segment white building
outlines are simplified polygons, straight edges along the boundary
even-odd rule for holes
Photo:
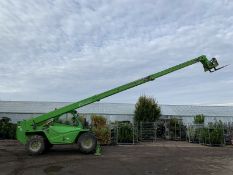
[[[233,122],[233,106],[203,106],[181,105],[160,105],[161,108],[162,118],[170,118],[174,117],[182,119],[184,123],[193,123],[193,117],[198,114],[202,114],[206,116],[205,122],[207,123],[216,120],[220,120],[224,122]],[[64,102],[41,102],[19,101],[0,101],[0,117],[9,117],[14,123],[20,120],[29,118],[37,116],[41,114],[46,113],[55,109],[69,104]],[[134,104],[114,103],[94,103],[87,106],[78,109],[78,112],[88,118],[94,114],[101,115],[105,116],[108,120],[112,121],[133,120],[134,110]]]

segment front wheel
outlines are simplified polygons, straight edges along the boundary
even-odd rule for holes
[[[25,146],[27,151],[30,155],[38,155],[43,153],[45,149],[45,141],[43,137],[43,136],[38,135],[34,135],[30,137],[27,142]]]
[[[87,153],[85,154],[92,153],[96,150],[95,149],[97,144],[97,140],[95,136],[91,133],[89,132],[85,132],[87,133],[83,133],[78,139],[78,143],[77,141],[80,151],[83,153]]]

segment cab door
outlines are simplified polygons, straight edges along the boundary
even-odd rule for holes
[[[51,144],[61,144],[74,143],[75,140],[80,131],[80,128],[77,122],[74,123],[73,118],[74,117],[72,114],[69,113],[62,115],[58,120],[51,125],[50,125],[46,131],[46,134]]]

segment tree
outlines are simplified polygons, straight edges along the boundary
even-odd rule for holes
[[[138,101],[135,106],[134,119],[135,122],[153,122],[159,119],[161,115],[161,110],[158,104],[154,98],[150,97],[148,97],[144,95],[139,97]]]

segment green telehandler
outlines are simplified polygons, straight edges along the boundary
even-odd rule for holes
[[[30,155],[37,155],[42,153],[50,149],[53,145],[76,144],[81,152],[86,153],[93,153],[97,146],[97,140],[94,134],[82,124],[77,114],[76,109],[80,108],[87,105],[101,100],[112,95],[116,94],[134,87],[156,79],[165,75],[199,62],[201,62],[204,68],[204,71],[208,71],[212,72],[217,70],[223,68],[223,67],[217,69],[218,63],[215,57],[208,61],[207,56],[203,55],[196,58],[190,60],[183,63],[159,72],[131,82],[96,95],[87,98],[52,111],[33,118],[28,119],[17,122],[17,128],[16,135],[17,139],[20,143],[24,144],[27,151]]]

